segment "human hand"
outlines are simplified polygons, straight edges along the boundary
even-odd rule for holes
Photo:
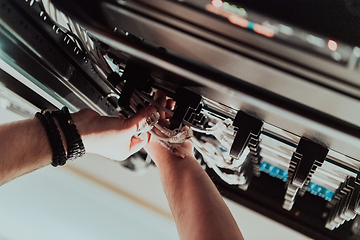
[[[193,145],[190,139],[188,139],[181,143],[171,144],[177,148],[169,147],[159,141],[158,136],[164,136],[159,129],[153,128],[157,136],[152,133],[151,138],[149,142],[145,147],[145,149],[150,155],[155,162],[158,163],[159,159],[169,158],[176,157],[183,158],[189,155],[193,156]],[[164,93],[158,90],[155,95],[154,99],[158,104],[171,110],[175,109],[176,105],[175,101],[170,99],[166,100],[166,97]],[[158,124],[166,128],[170,126],[170,119],[167,113],[158,109],[160,115],[160,119]],[[187,131],[188,127],[185,127],[183,130]]]
[[[101,116],[93,110],[87,109],[82,110],[72,115],[73,120],[82,138],[86,151],[86,152],[98,154],[110,159],[119,160],[123,160],[125,159],[145,146],[150,140],[150,133],[141,134],[140,138],[134,136],[138,131],[140,126],[143,125],[147,118],[157,112],[155,107],[148,106],[139,111],[131,117],[127,119],[122,115],[118,117],[109,117]]]

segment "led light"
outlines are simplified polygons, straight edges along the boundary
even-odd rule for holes
[[[338,47],[336,42],[332,40],[329,40],[328,42],[328,46],[330,50],[335,51],[336,51],[337,47]]]
[[[271,29],[272,32],[277,33],[279,32],[279,28],[278,25],[273,24],[266,20],[267,21],[264,21],[261,25],[265,27],[266,28]]]
[[[281,24],[279,24],[279,28],[280,32],[286,35],[290,35],[289,36],[293,35],[294,32],[292,28]]]
[[[271,29],[267,27],[263,26],[259,24],[254,24],[254,31],[262,35],[269,37],[273,37],[274,35],[274,31]]]
[[[222,0],[213,0],[212,3],[212,5],[218,8],[222,7],[223,3]]]
[[[245,16],[247,16],[247,13],[245,9],[243,8],[239,8],[240,15]]]
[[[244,28],[247,28],[249,25],[249,21],[244,18],[240,17],[236,15],[233,14],[228,17],[228,19],[229,21],[234,24],[240,26]]]
[[[324,40],[318,37],[311,35],[307,35],[306,39],[309,43],[321,48],[325,46],[325,44]]]
[[[207,4],[205,7],[207,11],[214,13],[220,16],[222,16],[228,18],[229,14],[230,15],[232,14],[228,12],[223,10],[222,8],[218,8],[211,4]]]
[[[356,57],[360,57],[360,48],[359,47],[355,47],[353,51],[353,53]]]

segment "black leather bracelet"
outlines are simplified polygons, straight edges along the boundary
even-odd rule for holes
[[[63,107],[61,110],[50,113],[57,119],[60,126],[65,136],[67,145],[67,158],[68,160],[72,160],[82,156],[85,154],[85,148],[82,141],[81,137],[78,132],[77,128],[72,119],[67,107]]]
[[[66,162],[66,154],[61,137],[61,136],[56,124],[51,115],[51,113],[46,110],[43,110],[40,114],[40,112],[36,113],[35,117],[36,117],[40,120],[42,124],[45,129],[47,135],[52,151],[52,165],[55,167],[59,165],[64,165]]]

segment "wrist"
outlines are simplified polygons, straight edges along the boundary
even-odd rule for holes
[[[53,118],[56,125],[59,131],[61,138],[66,154],[67,154],[68,151],[67,146],[66,138],[64,133],[59,124],[58,120],[55,118]]]
[[[97,122],[100,116],[99,114],[94,111],[90,109],[85,109],[78,112],[71,114],[72,120],[76,127],[81,138],[85,148],[87,152],[92,152],[91,150],[93,145],[96,144],[96,140],[94,140],[92,136],[97,132],[101,131],[93,128],[98,125]]]
[[[175,155],[170,151],[164,147],[157,141],[153,140],[145,146],[145,149],[154,161],[159,168],[167,168],[173,165],[175,166],[188,164],[189,160],[191,162],[197,162],[195,158],[191,152],[189,150],[185,157],[182,157]]]
[[[36,118],[33,118],[25,121],[19,122],[17,128],[20,129],[24,128],[28,124],[27,130],[22,136],[22,142],[26,142],[26,145],[18,145],[22,149],[26,149],[25,153],[26,152],[30,152],[29,159],[37,157],[40,159],[44,159],[45,164],[43,165],[45,166],[51,163],[52,154],[52,150],[48,138],[47,134],[40,120]],[[34,136],[38,136],[36,140],[34,140]],[[26,156],[23,156],[18,159],[22,159]],[[36,151],[31,151],[36,148]],[[15,124],[14,125],[15,128]]]

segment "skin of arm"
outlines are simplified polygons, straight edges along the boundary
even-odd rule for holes
[[[158,167],[163,187],[176,223],[180,239],[185,240],[196,240],[203,239],[210,240],[214,239],[239,240],[243,239],[242,235],[231,213],[214,184],[193,156],[189,155],[184,158],[174,156],[159,144],[151,141],[146,147],[146,149]]]
[[[26,120],[18,122],[5,124],[0,126],[0,181],[0,185],[1,185],[17,177],[50,164],[51,160],[52,154],[45,130],[39,120],[34,118],[35,119]]]
[[[203,239],[210,240],[214,239],[219,240],[243,240],[243,237],[231,213],[217,189],[211,180],[194,157],[193,153],[193,149],[191,141],[183,143],[183,152],[187,152],[186,157],[182,158],[174,155],[160,144],[156,139],[152,138],[145,148],[155,162],[159,170],[161,181],[173,215],[176,223],[180,239],[185,240],[199,240]],[[164,106],[172,108],[173,103],[169,103],[161,93],[155,96],[156,101]],[[165,113],[160,113],[163,119]]]
[[[146,107],[130,118],[126,119],[124,116],[114,117],[104,117],[89,109],[82,110],[72,115],[73,120],[83,141],[87,153],[88,152],[98,154],[116,160],[122,160],[141,149],[149,141],[149,134],[145,139],[141,139],[134,137],[139,127],[145,119],[157,110],[153,107]],[[52,158],[52,151],[44,128],[38,118],[34,118],[17,122],[0,125],[0,185],[12,180],[27,173],[51,164]],[[65,137],[59,127],[65,149],[66,151],[66,146]]]

